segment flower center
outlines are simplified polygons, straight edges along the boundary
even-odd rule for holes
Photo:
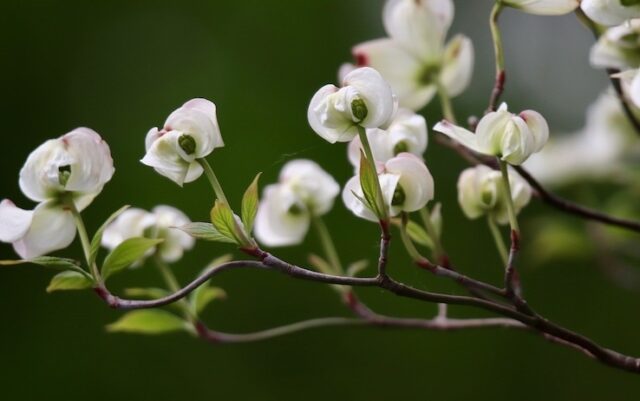
[[[393,147],[394,156],[399,154],[400,153],[407,152],[409,151],[409,147],[407,143],[404,141],[400,141]]]
[[[196,143],[192,136],[185,134],[184,134],[179,137],[178,142],[178,143],[181,148],[186,154],[191,155],[195,153],[196,147]]]
[[[403,189],[400,185],[397,185],[392,198],[392,203],[391,201],[392,206],[399,206],[403,205],[406,199],[406,195]]]
[[[361,122],[366,118],[368,114],[368,110],[365,101],[360,98],[355,98],[351,103],[351,110],[353,115],[357,121],[357,122]]]
[[[71,173],[71,166],[69,165],[65,165],[63,166],[59,166],[58,169],[58,180],[61,186],[65,187],[70,177]]]
[[[429,64],[425,66],[420,75],[419,78],[420,83],[424,85],[428,85],[434,83],[437,79],[440,73],[441,67],[437,64]]]

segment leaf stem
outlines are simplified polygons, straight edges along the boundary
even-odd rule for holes
[[[414,262],[418,262],[424,260],[424,258],[417,249],[412,241],[409,236],[406,229],[408,218],[407,214],[403,212],[402,217],[402,223],[400,228],[401,240],[407,252],[411,258]]]
[[[86,262],[90,269],[92,275],[94,279],[98,283],[102,283],[102,278],[96,263],[91,261],[91,243],[88,236],[85,224],[80,213],[75,205],[76,204],[72,200],[67,203],[67,205],[73,216],[74,220],[80,239],[82,247]]]
[[[447,91],[442,84],[438,81],[436,84],[437,88],[438,97],[440,101],[443,117],[448,121],[454,124],[457,124],[457,120],[455,114],[451,101],[451,99]]]
[[[436,260],[441,260],[445,256],[445,252],[439,235],[430,215],[430,214],[428,209],[426,205],[424,208],[420,209],[419,213],[424,224],[428,234],[434,244],[434,248]]]
[[[343,268],[334,242],[326,225],[320,216],[314,216],[312,219],[312,223],[318,235],[326,257],[337,275],[343,275]]]
[[[508,263],[508,252],[504,240],[496,223],[492,216],[488,215],[487,218],[487,223],[490,230],[495,243],[499,254],[505,267]]]
[[[229,204],[223,190],[221,185],[208,161],[204,158],[199,158],[195,160],[202,166],[202,167],[206,176],[209,181],[212,188],[217,198],[222,202],[228,205]]]
[[[518,221],[516,215],[514,204],[511,192],[511,188],[508,171],[508,165],[504,160],[498,159],[499,164],[505,188],[505,195],[507,202],[507,207],[511,229],[517,233],[520,233]]]
[[[361,126],[357,126],[359,137],[366,156],[369,167],[372,170],[373,174],[376,178],[376,198],[378,203],[378,207],[383,215],[378,217],[385,221],[388,219],[388,212],[382,193],[382,191],[379,180],[377,177],[377,170],[375,161],[372,150],[367,137],[365,128]]]

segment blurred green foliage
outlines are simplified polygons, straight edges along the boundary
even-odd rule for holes
[[[306,122],[306,104],[317,87],[336,80],[337,66],[348,59],[350,45],[382,35],[381,0],[115,1],[4,0],[0,6],[0,107],[3,123],[0,178],[0,194],[27,208],[32,204],[18,190],[17,173],[30,151],[46,139],[83,125],[97,130],[110,144],[117,174],[85,214],[90,231],[125,203],[148,209],[163,202],[185,210],[194,221],[206,221],[213,197],[205,178],[181,188],[139,163],[144,151],[144,134],[188,98],[205,97],[216,102],[225,145],[209,158],[237,211],[243,192],[258,171],[263,171],[262,183],[274,182],[283,163],[293,158],[314,158],[342,183],[352,175],[344,145],[330,145],[312,133]],[[23,265],[0,270],[0,398],[7,400],[78,400],[137,399],[172,400],[309,400],[474,399],[478,400],[599,399],[636,400],[640,382],[638,377],[604,367],[571,350],[551,344],[534,335],[497,330],[444,333],[354,328],[321,329],[254,344],[215,347],[180,333],[154,337],[107,333],[104,327],[122,314],[108,309],[91,291],[44,293],[51,274],[36,266]],[[510,10],[504,14],[509,85],[506,96],[514,109],[535,108],[547,115],[552,126],[562,130],[580,126],[584,108],[603,86],[605,79],[586,65],[590,36],[572,17],[548,18],[524,16]],[[557,219],[559,213],[536,202],[524,212],[524,256],[520,262],[526,293],[538,311],[609,346],[638,355],[638,293],[615,286],[595,265],[593,254],[576,260],[546,258],[540,267],[527,257],[546,244],[530,237],[547,235],[544,229],[528,230],[527,220],[543,214]],[[204,314],[213,327],[242,333],[311,317],[347,314],[332,290],[323,285],[295,281],[270,272],[240,271],[217,276],[214,285],[227,291],[228,300],[215,302]],[[483,221],[466,222],[455,201],[455,179],[465,164],[451,152],[432,144],[426,158],[436,180],[437,200],[443,204],[444,242],[457,265],[474,277],[500,282],[499,261]],[[458,16],[452,32],[463,31],[473,38],[478,56],[474,85],[455,104],[462,117],[484,110],[493,75],[486,17],[492,1],[456,1]],[[376,258],[378,233],[373,224],[353,218],[339,201],[327,220],[345,262]],[[396,298],[367,288],[360,294],[376,311],[404,316],[432,316],[436,306]],[[395,243],[389,272],[420,287],[452,292],[456,287],[414,269]],[[231,250],[230,245],[201,243],[174,268],[183,282],[197,274],[210,260]],[[113,277],[114,289],[160,284],[160,277],[148,266]],[[305,264],[307,253],[320,251],[312,233],[304,247],[278,250],[284,259]],[[473,310],[453,307],[454,316],[483,315]],[[429,106],[427,115],[430,125],[440,117],[436,106]],[[10,246],[0,245],[0,259],[14,258]],[[76,244],[62,255],[79,258],[81,251]],[[581,221],[565,217],[575,230],[584,230]]]

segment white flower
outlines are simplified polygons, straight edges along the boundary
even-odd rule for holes
[[[308,230],[312,217],[324,215],[333,207],[334,201],[340,190],[339,186],[335,180],[316,163],[309,160],[300,159],[287,162],[280,173],[279,182],[266,187],[259,205],[255,222],[255,235],[260,242],[268,246],[282,246],[298,244],[303,240]]]
[[[637,1],[635,4],[623,5],[626,1],[622,0],[582,0],[581,7],[584,12],[589,18],[598,23],[604,25],[611,26],[620,24],[627,20],[640,17],[640,5]]]
[[[618,26],[607,29],[593,46],[590,53],[590,62],[594,67],[603,68],[611,68],[623,70],[637,68],[640,66],[640,18],[628,21]]]
[[[434,196],[434,182],[429,170],[421,159],[411,153],[401,153],[382,164],[378,172],[378,176],[384,200],[391,216],[395,216],[402,212],[409,212],[416,211],[424,207]],[[354,176],[348,181],[343,190],[342,197],[345,206],[357,216],[377,223],[378,218],[360,199],[364,197],[359,176]]]
[[[470,219],[475,219],[488,214],[499,224],[507,224],[509,220],[505,187],[501,172],[482,165],[466,169],[462,172],[457,183],[458,191],[458,201],[465,215]],[[519,213],[522,208],[527,205],[531,197],[531,189],[527,182],[518,175],[509,171],[510,187],[516,213]]]
[[[111,178],[114,172],[113,162],[108,146],[97,133],[87,128],[78,128],[56,139],[48,140],[33,151],[28,157],[19,175],[19,184],[22,191],[27,197],[39,203],[32,212],[18,208],[9,200],[4,199],[0,205],[0,241],[13,243],[14,249],[24,259],[36,257],[68,246],[75,238],[75,225],[69,202],[79,211],[87,207]]]
[[[461,127],[456,126],[444,120],[436,125],[434,129],[456,140],[470,149],[482,154],[496,156],[513,165],[518,165],[522,163],[532,154],[541,150],[548,139],[549,129],[546,120],[537,112],[530,110],[523,111],[518,116],[507,111],[507,105],[503,103],[497,111],[489,113],[482,118],[478,124],[475,134]]]
[[[367,130],[367,136],[375,161],[383,163],[400,153],[407,152],[422,157],[427,148],[428,140],[426,121],[423,116],[419,115],[408,109],[400,109],[386,130],[380,129],[371,129]],[[348,158],[355,168],[359,169],[362,144],[359,137],[355,137],[350,143],[348,147]]]
[[[636,107],[640,108],[640,69],[634,69],[625,71],[616,75],[621,81],[623,89],[626,95],[633,103]]]
[[[198,178],[204,171],[196,160],[207,156],[216,148],[224,146],[217,120],[215,104],[205,99],[196,98],[189,101],[172,113],[167,119],[162,130],[153,127],[148,133],[145,141],[146,153],[141,162],[154,168],[157,172],[182,186],[186,182],[191,182]]]
[[[348,142],[358,134],[358,126],[366,128],[378,128],[388,124],[397,108],[396,99],[389,85],[376,70],[369,68],[358,68],[345,75],[341,89],[329,84],[318,90],[311,100],[308,110],[308,120],[311,127],[315,132],[330,143],[341,142]]]
[[[175,262],[181,258],[185,250],[193,248],[195,240],[190,236],[177,228],[190,223],[190,219],[181,211],[171,206],[159,205],[150,212],[136,208],[126,210],[105,229],[102,240],[102,245],[109,249],[113,249],[129,238],[140,237],[158,238],[164,240],[154,249],[165,262]],[[152,249],[146,256],[154,252]]]
[[[532,156],[525,164],[526,169],[531,172],[534,177],[546,185],[557,185],[585,178],[601,178],[610,177],[620,170],[623,156],[630,151],[638,151],[639,147],[635,140],[635,131],[624,114],[619,101],[614,94],[609,91],[600,96],[587,110],[585,126],[577,132],[566,135],[554,135],[542,151]]]
[[[355,46],[352,51],[358,66],[370,66],[377,69],[390,84],[398,98],[401,107],[417,110],[426,105],[436,93],[438,81],[450,96],[456,96],[463,92],[470,82],[474,63],[474,51],[470,39],[462,35],[457,35],[445,46],[445,38],[453,17],[454,8],[451,0],[390,0],[386,3],[383,13],[384,26],[389,37],[370,41]]]
[[[518,9],[524,12],[541,15],[561,15],[569,13],[575,10],[581,3],[577,0],[507,0],[503,3],[507,6]]]

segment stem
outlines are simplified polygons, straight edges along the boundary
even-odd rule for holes
[[[495,221],[492,217],[488,215],[487,218],[487,222],[495,243],[499,254],[504,265],[507,266],[508,262],[508,252],[503,238],[497,225]]]
[[[343,268],[339,258],[339,256],[329,231],[322,218],[318,216],[314,216],[312,219],[312,223],[315,228],[319,238],[325,254],[329,262],[338,274],[343,274]]]
[[[411,258],[415,262],[419,262],[425,259],[420,253],[415,246],[409,236],[406,229],[407,223],[407,215],[403,211],[402,218],[402,223],[400,228],[401,240],[407,252]]]
[[[492,92],[487,112],[495,111],[500,98],[504,89],[504,85],[506,77],[504,53],[501,33],[498,24],[499,17],[503,9],[503,5],[502,0],[497,0],[492,10],[490,17],[490,26],[494,48],[496,73],[495,74],[495,83]]]
[[[177,280],[175,276],[167,264],[161,259],[160,255],[156,253],[154,256],[154,260],[155,264],[169,290],[174,293],[180,291],[181,287]],[[197,318],[192,311],[187,301],[183,298],[176,303],[179,305],[183,312],[185,319],[189,321],[193,324],[197,323]]]
[[[212,188],[217,198],[222,202],[229,205],[229,204],[222,188],[211,166],[205,158],[200,158],[196,160],[202,167],[206,176],[209,181]]]
[[[359,136],[360,139],[370,168],[375,176],[377,176],[377,170],[375,161],[368,139],[366,135],[366,131],[364,127],[358,125],[357,127]],[[383,220],[388,220],[388,211],[384,201],[380,184],[379,179],[375,179],[376,183],[377,199],[379,206],[382,210],[383,216],[378,216]]]
[[[518,233],[520,232],[515,210],[515,209],[511,192],[511,188],[508,171],[508,167],[507,163],[499,159],[498,161],[502,175],[502,177],[505,187],[505,195],[507,202],[507,207],[511,229]]]
[[[451,101],[450,97],[443,85],[439,81],[436,83],[438,95],[441,105],[442,112],[445,119],[454,124],[457,124],[457,120],[454,111]]]
[[[428,234],[433,242],[435,255],[437,260],[441,260],[446,254],[439,235],[435,226],[432,220],[427,206],[419,210],[419,212],[424,224]]]
[[[101,283],[102,279],[96,263],[91,261],[91,243],[88,236],[85,224],[80,213],[75,205],[73,201],[68,202],[68,206],[74,218],[75,223],[81,242],[82,247],[86,262],[90,268],[92,276],[96,282]]]

